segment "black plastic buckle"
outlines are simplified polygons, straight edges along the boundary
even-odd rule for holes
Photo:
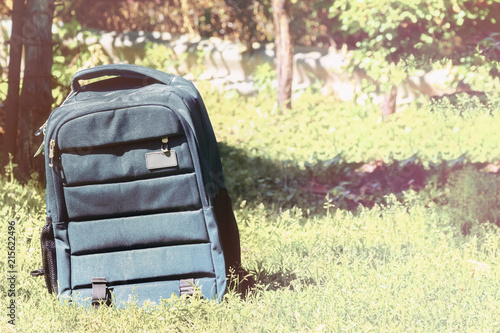
[[[109,305],[109,293],[107,285],[107,282],[105,277],[95,277],[93,278],[92,279],[92,304],[96,309],[102,304],[104,304]]]

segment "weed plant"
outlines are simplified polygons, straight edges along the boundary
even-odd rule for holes
[[[448,195],[448,207],[456,225],[461,228],[462,232],[467,235],[471,233],[471,229],[474,225],[484,223],[492,223],[500,227],[500,180],[498,176],[480,172],[476,169],[469,166],[452,176],[449,182]]]

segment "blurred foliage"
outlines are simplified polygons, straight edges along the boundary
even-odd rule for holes
[[[344,0],[323,0],[303,1],[291,0],[292,36],[296,44],[322,46],[335,45],[340,46],[345,44],[351,49],[380,52],[389,62],[395,63],[412,55],[433,60],[449,57],[457,64],[472,61],[477,47],[480,43],[482,53],[490,57],[494,54],[498,60],[499,45],[498,28],[500,13],[500,0],[455,0],[451,1],[437,0],[381,0],[354,1]],[[221,37],[250,45],[254,42],[269,42],[274,40],[271,0],[212,0],[200,2],[195,0],[153,0],[147,1],[69,0],[56,6],[57,17],[64,22],[70,22],[76,19],[83,27],[112,31],[134,31],[139,30],[169,32],[173,34],[198,34],[205,37]],[[0,17],[8,16],[12,1],[0,0]]]
[[[481,41],[480,41],[478,46],[481,54],[484,55],[487,59],[492,60],[500,61],[500,33],[492,33]],[[498,68],[497,70],[497,75],[498,73]]]
[[[449,187],[447,190],[448,204],[447,209],[449,210],[454,222],[462,231],[464,235],[470,234],[471,229],[474,225],[489,222],[500,226],[500,180],[498,176],[479,171],[471,166],[467,166],[462,170],[453,175],[449,181]]]
[[[500,0],[456,0],[452,1],[436,0],[399,1],[393,0],[350,1],[346,0],[317,0],[306,2],[291,0],[291,33],[296,44],[322,47],[331,46],[339,47],[344,45],[354,52],[354,57],[344,70],[362,69],[375,81],[365,82],[365,88],[381,92],[388,91],[394,85],[398,85],[418,70],[431,70],[441,61],[450,60],[455,69],[452,84],[462,81],[475,89],[491,91],[492,84],[485,86],[483,82],[489,82],[489,77],[499,77],[498,58],[500,51],[500,35],[497,28],[500,15]],[[254,43],[272,42],[274,38],[271,1],[267,0],[213,0],[201,2],[193,0],[118,1],[92,0],[72,0],[65,2],[64,8],[59,11],[59,19],[65,22],[79,21],[83,27],[115,31],[139,30],[169,32],[173,34],[195,34],[205,37],[219,37],[243,43],[249,47]]]
[[[325,46],[334,42],[338,45],[346,44],[352,48],[383,48],[389,51],[388,55],[393,63],[410,54],[425,54],[431,58],[444,56],[453,57],[462,55],[466,56],[476,47],[477,43],[496,31],[497,22],[500,12],[500,2],[496,0],[456,0],[452,1],[434,0],[401,1],[389,0],[350,1],[346,0],[317,0],[305,2],[291,0],[292,34],[297,44]],[[271,4],[270,0],[213,0],[201,2],[192,0],[118,1],[94,0],[71,0],[65,2],[64,10],[60,11],[60,17],[64,22],[77,18],[85,27],[117,31],[137,30],[154,31],[166,31],[174,34],[193,33],[208,37],[214,36],[223,37],[246,43],[274,41]]]
[[[372,82],[365,82],[366,88],[379,91],[388,91],[392,85],[397,85],[414,73],[416,69],[431,70],[437,62],[449,59],[455,68],[453,84],[462,81],[476,89],[490,90],[491,86],[481,87],[484,77],[499,77],[498,61],[500,53],[500,35],[498,31],[500,12],[500,0],[455,0],[451,1],[437,0],[381,0],[354,1],[344,0],[322,0],[304,1],[291,0],[291,31],[293,39],[297,45],[346,47],[355,51],[353,60],[345,69],[349,72],[359,67],[378,83],[374,88]],[[157,31],[175,34],[195,34],[205,37],[220,37],[250,46],[254,43],[272,42],[274,38],[271,0],[212,0],[200,2],[195,0],[155,0],[148,1],[68,0],[56,7],[57,20],[67,23],[79,22],[83,28],[112,31]],[[7,16],[10,0],[0,0],[1,16]]]
[[[258,88],[259,95],[265,94],[269,96],[274,98],[276,94],[276,84],[275,80],[276,76],[276,71],[269,63],[265,63],[258,66],[253,74],[254,78],[255,84]]]
[[[137,30],[169,32],[173,34],[198,34],[204,37],[219,37],[241,42],[249,46],[254,42],[272,42],[274,38],[274,30],[271,5],[271,0],[212,0],[200,2],[195,0],[118,1],[94,0],[71,0],[65,2],[65,8],[61,13],[61,20],[66,21],[75,18],[86,27],[111,31],[122,31]],[[318,0],[310,2],[303,2],[294,0],[292,8],[293,23],[291,27],[294,38],[298,44],[328,46],[332,39],[334,20],[329,17],[329,9],[332,1]]]
[[[87,28],[111,31],[134,31],[139,30],[168,32],[174,34],[198,34],[204,37],[222,37],[245,43],[250,43],[256,41],[272,40],[273,30],[272,15],[269,11],[270,3],[266,0],[212,0],[200,2],[195,0],[165,0],[143,1],[71,0],[66,2],[65,8],[61,13],[60,18],[65,21],[75,18]]]
[[[59,106],[69,94],[71,90],[70,82],[72,77],[78,70],[95,66],[109,63],[109,58],[104,52],[99,44],[92,45],[88,45],[78,42],[75,38],[78,32],[82,30],[81,24],[77,20],[73,19],[63,25],[59,24],[54,25],[53,37],[55,44],[52,71],[53,76],[52,93],[54,99],[53,108]],[[88,31],[84,31],[85,36],[89,37],[92,33]]]
[[[466,73],[480,66],[487,66],[490,75],[495,73],[496,65],[488,63],[498,51],[498,29],[500,13],[500,0],[483,0],[479,1],[459,0],[450,1],[436,0],[419,0],[413,1],[377,0],[359,1],[335,0],[329,9],[330,15],[337,23],[335,27],[347,39],[351,36],[357,36],[355,60],[351,67],[358,66],[366,70],[370,77],[382,81],[382,83],[398,84],[405,75],[415,67],[429,71],[435,62],[446,58],[451,60],[454,66],[460,65],[465,67],[457,78],[467,80]]]
[[[6,17],[10,15],[10,13],[12,6],[12,0],[0,0],[0,17]]]
[[[474,53],[477,43],[497,30],[500,13],[500,1],[496,0],[480,1],[458,0],[451,1],[435,0],[422,0],[410,1],[380,0],[358,1],[336,0],[330,8],[330,16],[336,18],[339,24],[338,28],[346,35],[358,34],[364,36],[356,45],[359,49],[381,49],[386,50],[388,60],[395,62],[410,55],[419,56],[432,59],[439,59],[444,56],[454,59],[459,63],[467,61],[470,54]]]
[[[156,69],[166,72],[185,77],[192,80],[197,78],[202,74],[205,69],[202,62],[205,56],[204,51],[198,50],[189,53],[185,53],[178,55],[171,48],[166,45],[151,42],[147,42],[145,48],[145,58],[136,61],[136,64],[139,65]]]

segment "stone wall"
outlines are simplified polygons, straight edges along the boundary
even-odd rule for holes
[[[213,84],[225,89],[235,89],[246,95],[255,93],[259,88],[254,85],[253,75],[258,67],[265,63],[275,66],[275,52],[273,44],[254,44],[250,49],[244,45],[216,38],[205,39],[183,35],[174,35],[167,33],[133,31],[119,33],[87,30],[79,33],[76,38],[77,42],[89,45],[100,44],[113,63],[136,63],[145,56],[145,47],[148,42],[163,44],[169,48],[181,62],[177,64],[177,68],[169,68],[171,72],[187,73],[197,63],[199,54],[203,55],[202,63],[205,70],[197,79],[210,80]],[[336,94],[340,100],[346,101],[355,99],[361,101],[367,97],[361,89],[362,79],[372,80],[360,68],[348,73],[343,69],[350,63],[352,56],[346,49],[305,47],[295,46],[293,91],[297,93],[314,84],[320,83],[323,94]],[[433,96],[453,92],[457,83],[450,71],[421,72],[417,75],[410,77],[398,87],[397,105],[402,105],[412,101],[419,95]],[[0,66],[7,69],[7,47],[5,42],[10,34],[10,21],[0,21]],[[378,95],[371,97],[382,98],[382,92]]]

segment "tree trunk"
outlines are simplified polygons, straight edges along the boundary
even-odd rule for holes
[[[21,95],[19,118],[20,128],[20,136],[17,160],[22,175],[27,176],[33,171],[43,174],[44,166],[43,158],[34,159],[33,156],[41,142],[40,138],[35,138],[34,133],[44,122],[50,113],[53,100],[51,88],[51,72],[53,53],[53,47],[51,30],[53,20],[54,0],[27,0],[24,30],[25,60],[25,66],[23,84]]]
[[[293,43],[290,32],[290,25],[289,4],[287,0],[272,0],[273,10],[273,14],[276,38],[275,38],[277,61],[278,93],[278,100],[279,106],[282,111],[285,109],[291,109],[291,101],[293,70]]]
[[[3,153],[2,168],[9,162],[9,154],[16,155],[17,145],[19,100],[20,82],[20,73],[22,57],[22,51],[23,45],[22,41],[23,25],[23,19],[25,8],[25,0],[14,0],[12,14],[12,30],[10,42],[8,80],[8,90],[6,102],[6,116],[4,149]]]

